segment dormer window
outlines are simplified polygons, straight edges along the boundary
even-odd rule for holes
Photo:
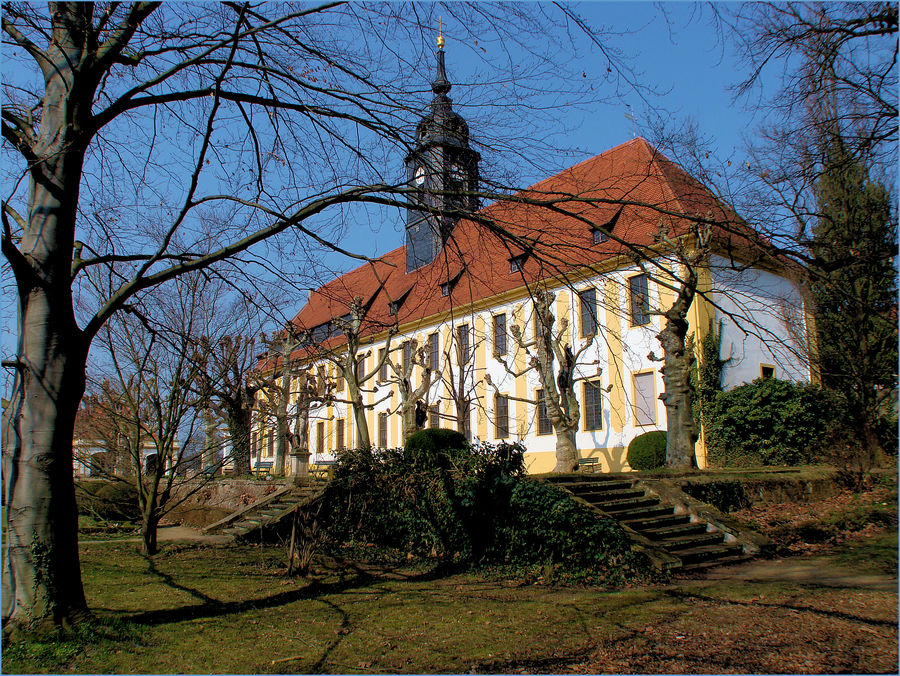
[[[390,316],[396,316],[403,305],[409,294],[411,289],[407,289],[405,292],[400,295],[397,299],[389,301],[388,305],[389,309]]]
[[[446,282],[440,284],[441,295],[445,297],[450,296],[455,286],[462,275],[462,270],[453,277]]]
[[[609,240],[609,235],[601,230],[596,228],[592,229],[592,240],[594,244],[597,244],[605,242]]]
[[[610,220],[601,226],[592,226],[592,243],[597,244],[605,242],[610,239],[609,233],[612,232],[625,206],[621,206]]]
[[[510,273],[523,272],[525,263],[528,257],[528,253],[524,253],[513,257],[509,259],[510,263]]]

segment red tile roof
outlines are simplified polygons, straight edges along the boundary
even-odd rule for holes
[[[623,254],[653,245],[662,225],[670,237],[687,232],[687,216],[700,216],[734,224],[740,221],[706,189],[642,138],[636,138],[539,182],[527,190],[483,208],[471,219],[461,219],[443,250],[433,262],[407,274],[405,247],[400,247],[341,276],[310,293],[309,300],[293,321],[300,329],[309,329],[346,314],[353,296],[367,300],[384,284],[369,313],[369,332],[377,332],[397,320],[400,325],[470,304],[541,279],[603,262]],[[591,226],[606,226],[616,218],[611,239],[594,245]],[[509,258],[530,250],[522,273],[511,273]],[[442,296],[440,285],[459,276],[450,296]],[[390,314],[389,303],[407,295],[395,318]]]

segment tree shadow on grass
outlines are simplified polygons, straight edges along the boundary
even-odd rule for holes
[[[708,602],[717,605],[735,605],[753,608],[774,608],[802,613],[807,613],[820,616],[875,626],[897,627],[897,621],[869,618],[837,610],[821,609],[804,605],[795,605],[788,603],[783,603],[755,601],[746,601],[714,597],[691,592],[687,592],[679,590],[667,590],[667,595],[683,600],[691,598]],[[834,590],[833,586],[827,589]]]
[[[321,597],[343,592],[368,585],[390,572],[396,572],[384,567],[366,567],[348,562],[330,566],[328,570],[338,578],[329,581],[313,580],[302,589],[282,591],[258,598],[236,601],[221,601],[198,590],[180,583],[169,574],[158,569],[152,559],[148,559],[149,572],[155,575],[166,585],[173,589],[186,593],[201,602],[196,604],[146,611],[126,615],[122,618],[138,624],[155,625],[204,618],[214,618],[247,611],[272,608],[290,604],[298,601],[316,599],[321,601]],[[417,581],[426,582],[446,576],[446,572],[437,568],[414,574],[403,574],[400,578],[406,581]]]

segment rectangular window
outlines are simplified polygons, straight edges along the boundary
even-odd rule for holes
[[[645,426],[654,425],[656,421],[655,372],[636,374],[633,376],[635,399],[634,404],[635,426]]]
[[[760,368],[761,370],[761,379],[771,379],[775,377],[775,367],[770,365],[761,364]]]
[[[462,424],[461,426],[462,432],[467,440],[471,441],[472,437],[471,418],[471,404],[467,401],[461,414],[462,420]]]
[[[274,450],[275,434],[273,430],[270,430],[267,436],[267,442],[266,457],[274,457]]]
[[[325,423],[321,421],[317,423],[317,452],[322,455],[325,451]]]
[[[345,387],[345,380],[342,371],[338,370],[336,375],[335,388],[336,392],[343,392]]]
[[[388,413],[384,412],[378,414],[378,444],[380,448],[387,448],[388,444]]]
[[[631,322],[632,326],[642,326],[650,322],[649,305],[649,301],[648,278],[646,274],[640,274],[629,278],[629,292],[630,314]]]
[[[413,357],[413,348],[412,341],[407,340],[402,343],[402,369],[404,374],[409,373],[412,367]]]
[[[552,433],[552,426],[549,418],[547,405],[544,396],[544,389],[538,389],[536,395],[537,403],[536,407],[537,431],[537,435],[548,435]]]
[[[464,324],[457,327],[458,354],[460,366],[468,363],[470,356],[470,332],[468,324]]]
[[[495,421],[495,437],[498,439],[505,439],[509,437],[509,400],[507,396],[497,394],[495,397],[495,405],[494,409]]]
[[[440,428],[440,404],[434,404],[428,407],[428,428]]]
[[[435,370],[439,368],[440,355],[439,350],[439,337],[437,332],[428,335],[428,355],[429,353],[428,365],[430,369]]]
[[[592,335],[596,335],[598,327],[597,314],[597,298],[596,289],[591,288],[578,292],[580,313],[581,337],[586,337]]]
[[[598,228],[594,228],[592,232],[593,236],[593,243],[596,244],[605,242],[609,240],[609,236],[604,232]]]
[[[583,385],[583,396],[585,416],[584,426],[586,430],[602,430],[602,385],[600,380],[594,380],[592,381],[585,381]]]
[[[507,354],[507,337],[506,316],[504,312],[493,316],[493,353],[496,358]]]
[[[385,358],[386,348],[379,348],[378,353],[378,358],[381,365],[378,377],[380,381],[385,382],[388,380],[388,362]]]
[[[345,419],[337,419],[335,422],[335,435],[336,441],[335,446],[336,450],[343,450],[346,448],[345,441]]]

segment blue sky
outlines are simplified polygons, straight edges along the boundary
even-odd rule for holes
[[[693,119],[701,133],[715,141],[718,161],[740,160],[743,135],[752,133],[759,122],[742,102],[734,102],[728,88],[742,78],[742,67],[733,57],[730,45],[719,42],[711,25],[709,8],[684,2],[657,3],[635,2],[588,2],[573,6],[589,25],[605,28],[601,45],[621,52],[642,86],[658,91],[641,95],[624,85],[612,86],[607,73],[607,62],[600,50],[578,29],[570,30],[575,49],[564,48],[559,57],[575,59],[568,65],[595,86],[596,101],[552,109],[553,122],[536,129],[558,152],[542,159],[545,165],[558,170],[631,139],[635,133],[653,138],[647,129],[650,116],[657,115],[674,124]],[[446,55],[449,78],[457,85],[451,94],[470,123],[473,138],[491,131],[479,127],[478,91],[479,59],[506,59],[504,48],[515,49],[515,45],[487,41],[477,46],[454,41],[453,24],[447,27]],[[402,245],[404,216],[396,209],[369,210],[356,208],[345,211],[349,234],[340,244],[358,253],[376,256]],[[434,45],[409,45],[410,59],[413,63],[421,52],[430,55],[417,63],[423,74],[423,102],[434,67]],[[356,267],[359,262],[331,254],[323,257],[321,277]],[[6,353],[14,324],[14,305],[7,296],[4,301],[5,329],[2,336]],[[549,174],[536,171],[519,177],[523,184],[534,182]],[[298,296],[294,307],[283,308],[289,317],[300,308],[304,299]],[[402,158],[397,157],[397,164],[387,170],[402,172]],[[634,123],[626,118],[627,103],[635,117]]]
[[[744,136],[751,135],[760,122],[744,100],[736,102],[729,90],[743,75],[742,65],[735,58],[731,46],[718,40],[712,27],[709,9],[685,2],[654,3],[644,2],[585,2],[574,7],[590,26],[603,27],[614,33],[603,40],[610,48],[620,50],[633,70],[638,84],[655,92],[637,91],[624,85],[612,88],[606,78],[607,61],[599,49],[577,30],[572,32],[577,60],[571,67],[584,73],[587,79],[595,81],[599,100],[590,105],[558,109],[558,129],[543,130],[554,134],[552,143],[560,150],[557,157],[547,161],[561,169],[631,139],[636,134],[652,139],[650,116],[657,115],[673,125],[692,120],[702,135],[712,141],[718,161],[741,161]],[[474,97],[479,66],[472,46],[453,41],[451,25],[445,47],[448,77],[456,86],[450,94],[460,112],[470,120],[472,139],[491,130],[479,129],[477,103],[467,107],[466,102]],[[365,255],[379,255],[403,244],[402,215],[395,212],[394,220],[388,211],[377,217],[355,216],[367,224],[372,237],[363,243]],[[546,172],[522,176],[524,185],[545,178]],[[357,263],[333,260],[334,267],[352,269]],[[496,44],[488,46],[502,57]],[[619,96],[612,96],[613,90],[618,88]],[[630,112],[635,121],[625,118]],[[491,52],[480,58],[492,58]]]

